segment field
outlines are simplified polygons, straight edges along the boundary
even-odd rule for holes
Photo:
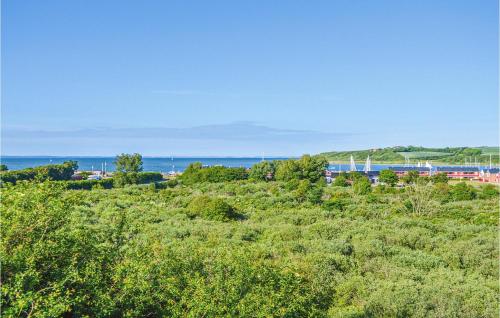
[[[364,161],[369,155],[373,163],[389,163],[393,164],[404,163],[406,157],[413,161],[422,160],[427,160],[436,164],[463,164],[466,162],[477,162],[484,165],[488,165],[490,161],[490,154],[492,164],[500,164],[499,147],[481,147],[429,148],[410,146],[400,146],[395,147],[365,150],[332,152],[327,152],[320,154],[332,162],[348,162],[352,156],[357,161]]]
[[[451,153],[440,152],[424,151],[416,151],[414,152],[397,152],[400,154],[404,157],[406,157],[410,159],[422,159],[440,157],[444,157],[454,155]]]
[[[222,182],[203,182],[160,189],[154,185],[134,185],[123,188],[84,190],[66,190],[64,182],[22,183],[2,188],[2,307],[4,317],[236,317],[498,317],[498,195],[479,192],[476,198],[461,196],[457,189],[444,185],[430,187],[429,205],[417,214],[409,206],[410,192],[388,188],[375,188],[369,194],[357,194],[353,188],[321,185],[303,189],[294,182],[241,180]]]

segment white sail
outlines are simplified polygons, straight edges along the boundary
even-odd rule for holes
[[[351,154],[350,161],[350,171],[357,171],[356,165],[354,159],[352,155]]]
[[[368,156],[366,160],[365,166],[364,168],[364,172],[368,172],[371,171],[372,167],[371,169],[371,160],[369,156]]]

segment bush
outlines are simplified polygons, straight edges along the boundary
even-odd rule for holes
[[[276,169],[276,163],[273,161],[263,161],[252,166],[252,167],[249,174],[249,179],[256,181],[269,181],[274,180],[274,177]]]
[[[201,163],[197,162],[189,165],[179,178],[185,185],[189,185],[201,182],[208,182],[215,183],[219,182],[241,180],[248,179],[248,174],[245,168],[230,168],[221,166],[207,167],[203,167]]]
[[[354,181],[353,184],[353,189],[354,193],[362,195],[365,195],[371,193],[372,190],[370,180],[369,182],[368,178],[362,177],[364,178],[359,178]]]
[[[228,221],[235,218],[236,216],[232,207],[221,198],[212,198],[208,196],[203,195],[194,198],[188,205],[188,209],[192,216],[200,216],[207,219],[217,221]]]
[[[162,174],[157,172],[127,172],[129,173],[123,172],[115,172],[113,175],[114,182],[116,187],[122,187],[126,185],[135,184],[146,184],[154,182],[159,182],[163,180]]]
[[[386,184],[392,187],[396,185],[398,181],[399,180],[397,175],[394,171],[390,170],[382,170],[381,172],[380,170],[379,181]]]
[[[433,187],[426,183],[417,182],[414,184],[408,185],[405,189],[406,200],[404,202],[405,207],[411,212],[416,215],[428,215],[434,213],[435,203],[432,199],[433,193]]]
[[[317,156],[312,157],[308,155],[304,155],[298,160],[291,159],[278,162],[276,169],[276,174],[275,179],[281,181],[289,181],[294,179],[298,180],[302,180],[306,179],[313,183],[319,181],[324,175],[325,170],[328,164],[328,162],[325,158]]]
[[[432,182],[436,184],[441,183],[448,183],[449,179],[446,173],[437,173],[431,177]]]
[[[8,171],[8,169],[7,165],[3,164],[0,164],[0,171]]]
[[[78,167],[77,162],[73,161],[68,161],[61,164],[56,164],[41,166],[33,168],[29,168],[21,170],[17,170],[4,172],[0,174],[0,178],[3,183],[9,182],[14,184],[18,181],[23,181],[37,180],[41,181],[48,180],[61,181],[66,180],[70,180],[72,176]]]
[[[324,209],[331,211],[335,210],[344,211],[346,206],[348,204],[346,200],[341,198],[335,197],[333,197],[328,200],[324,201],[322,206],[323,206]]]
[[[163,180],[163,177],[161,173],[157,172],[142,172],[137,174],[137,184],[145,184],[155,182],[159,182]]]
[[[80,190],[105,189],[111,189],[113,186],[113,179],[111,178],[106,178],[108,179],[96,180],[86,180],[70,181],[66,181],[65,183],[66,189],[71,190]]]
[[[451,188],[451,196],[454,201],[460,201],[471,200],[475,199],[477,195],[477,191],[472,186],[467,184],[464,182],[460,182]]]
[[[498,197],[499,195],[499,193],[498,186],[491,184],[486,184],[481,187],[481,198],[491,198]]]
[[[338,175],[340,176],[337,176],[332,184],[334,186],[345,187],[349,186],[349,184],[346,177],[342,175]]]
[[[171,179],[166,181],[166,185],[171,188],[172,188],[178,185],[178,183],[177,179]]]

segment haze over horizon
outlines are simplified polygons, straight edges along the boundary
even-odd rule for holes
[[[65,155],[108,156],[124,152],[136,152],[151,156],[289,156],[338,150],[353,150],[402,145],[420,145],[428,147],[498,145],[498,1],[422,1],[416,2],[388,1],[357,3],[345,1],[290,2],[170,1],[127,2],[119,1],[22,1],[4,0],[2,4],[2,128],[2,155]]]

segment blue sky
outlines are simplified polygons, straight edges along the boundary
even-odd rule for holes
[[[2,8],[2,154],[7,155],[111,155],[123,152],[140,152],[146,155],[298,155],[303,153],[400,145],[449,146],[498,144],[498,6],[496,0],[402,1],[137,1],[69,1],[3,0]]]

